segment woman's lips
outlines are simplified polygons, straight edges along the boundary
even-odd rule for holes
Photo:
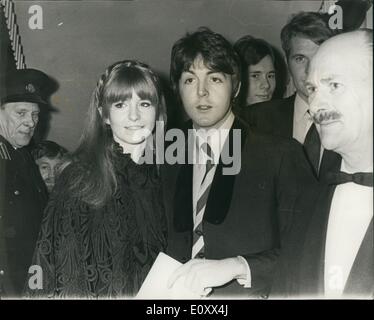
[[[129,130],[138,130],[143,128],[144,127],[139,125],[136,125],[132,126],[126,126],[125,128]]]

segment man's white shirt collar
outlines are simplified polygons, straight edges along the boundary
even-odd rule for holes
[[[196,142],[196,151],[199,153],[201,146],[204,142],[208,142],[211,148],[214,155],[214,163],[217,164],[222,150],[226,141],[227,137],[235,119],[235,117],[232,111],[230,111],[228,116],[226,119],[218,128],[205,130],[206,129],[197,129],[193,125]]]
[[[295,103],[294,113],[294,117],[295,121],[299,122],[303,120],[305,116],[309,117],[308,111],[309,109],[309,104],[302,99],[297,93],[295,99],[294,105]]]

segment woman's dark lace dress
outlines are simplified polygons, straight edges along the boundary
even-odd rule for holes
[[[34,264],[41,265],[43,272],[43,289],[36,292],[31,292],[31,296],[38,295],[53,297],[101,297],[105,298],[133,296],[137,293],[155,258],[159,252],[164,250],[166,243],[166,224],[162,202],[161,188],[155,165],[138,165],[131,160],[130,155],[122,154],[122,148],[115,144],[115,170],[118,180],[118,188],[106,205],[99,209],[93,209],[76,197],[69,196],[66,191],[66,182],[79,170],[83,170],[82,165],[72,164],[64,170],[53,191],[45,212],[41,230],[34,257]]]

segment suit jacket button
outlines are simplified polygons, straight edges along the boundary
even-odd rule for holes
[[[20,191],[16,190],[15,189],[14,193],[16,196],[20,195]]]
[[[263,294],[259,297],[262,299],[268,299],[268,294]]]
[[[197,254],[197,257],[203,259],[205,256],[203,252],[201,252]]]
[[[3,276],[5,274],[4,270],[0,270],[0,276]]]
[[[264,190],[266,185],[265,182],[260,182],[258,186],[260,188],[258,189]]]

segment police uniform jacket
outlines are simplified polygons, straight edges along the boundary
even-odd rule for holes
[[[28,271],[30,266],[35,245],[41,222],[42,215],[47,199],[47,191],[38,169],[31,156],[25,148],[14,149],[9,142],[0,135],[0,297],[16,297],[22,294],[27,279]]]

